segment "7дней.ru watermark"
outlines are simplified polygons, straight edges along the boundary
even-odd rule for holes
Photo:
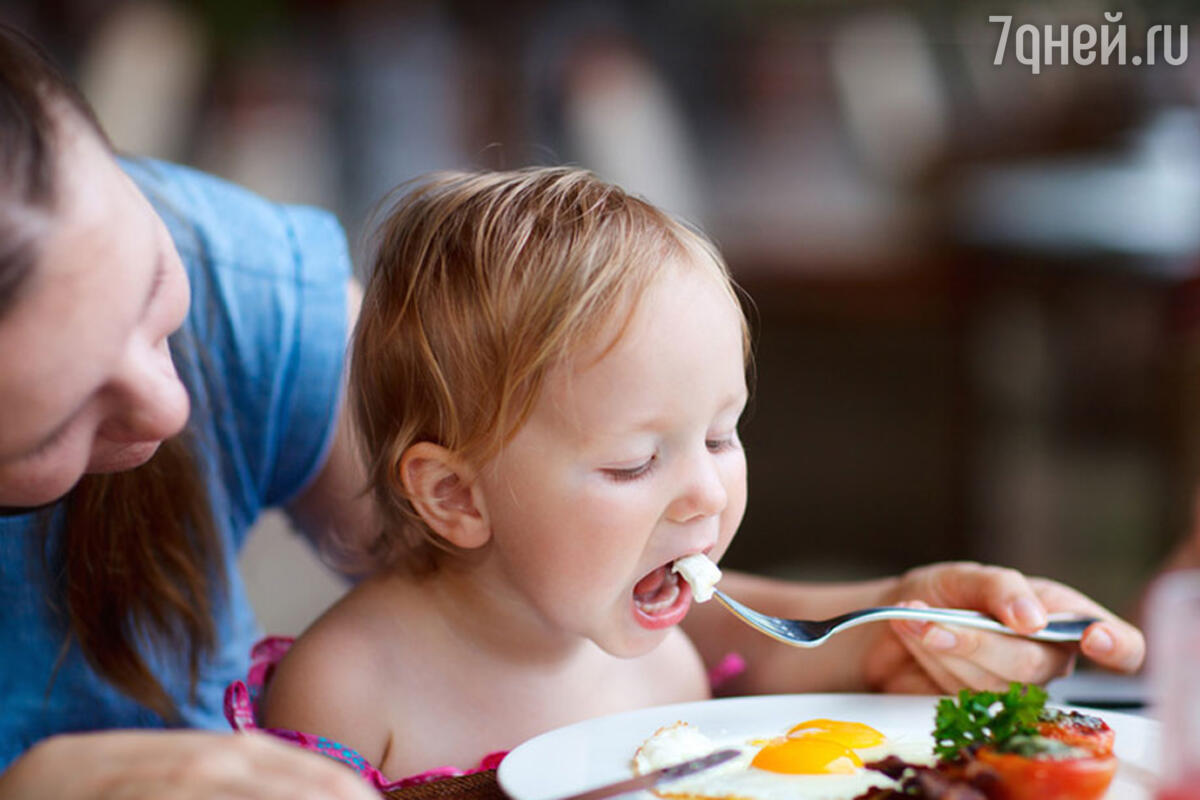
[[[1184,64],[1188,55],[1187,25],[1155,25],[1146,30],[1144,56],[1138,52],[1127,58],[1127,30],[1124,24],[1117,25],[1124,12],[1107,13],[1103,14],[1106,24],[1098,26],[1090,25],[1047,24],[1042,26],[1023,24],[1016,27],[1013,37],[1015,58],[1018,62],[1028,65],[1034,75],[1039,74],[1043,66],[1062,64],[1089,65],[1097,61],[1103,65],[1155,65],[1160,54],[1164,62],[1173,66]],[[988,17],[989,23],[1001,23],[1002,27],[993,64],[1002,65],[1012,29],[1012,15]],[[1178,39],[1172,41],[1177,28]]]

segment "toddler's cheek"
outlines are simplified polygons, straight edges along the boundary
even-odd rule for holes
[[[738,529],[740,518],[735,522],[728,524],[723,520],[717,543],[709,554],[709,558],[714,562],[719,562],[728,548]]]
[[[746,509],[748,496],[747,472],[744,455],[740,454],[735,464],[732,468],[732,473],[726,481],[728,504],[726,510],[722,515],[721,532],[722,539],[726,545],[732,539],[740,525]]]

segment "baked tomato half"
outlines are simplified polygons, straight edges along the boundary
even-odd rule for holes
[[[1051,748],[1042,754],[1027,754],[1023,752],[1001,752],[987,746],[978,750],[970,770],[981,769],[994,774],[997,784],[998,794],[1005,800],[1097,800],[1103,796],[1110,784],[1117,768],[1117,758],[1111,754],[1097,755],[1084,748],[1061,746]]]
[[[1037,734],[1043,737],[1060,741],[1071,746],[1086,749],[1098,755],[1112,754],[1115,732],[1100,718],[1073,711],[1046,710],[1039,717],[1037,725]]]

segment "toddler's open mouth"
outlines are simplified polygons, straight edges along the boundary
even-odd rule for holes
[[[641,578],[633,587],[633,606],[635,618],[640,625],[649,629],[659,629],[678,624],[685,616],[690,606],[691,598],[691,590],[686,581],[681,580],[679,575],[672,571],[672,563],[667,563],[657,568]]]

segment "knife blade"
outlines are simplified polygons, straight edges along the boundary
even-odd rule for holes
[[[598,800],[645,789],[649,789],[713,767],[725,762],[739,755],[740,751],[736,749],[724,749],[628,779],[612,783],[561,798],[557,800]]]

